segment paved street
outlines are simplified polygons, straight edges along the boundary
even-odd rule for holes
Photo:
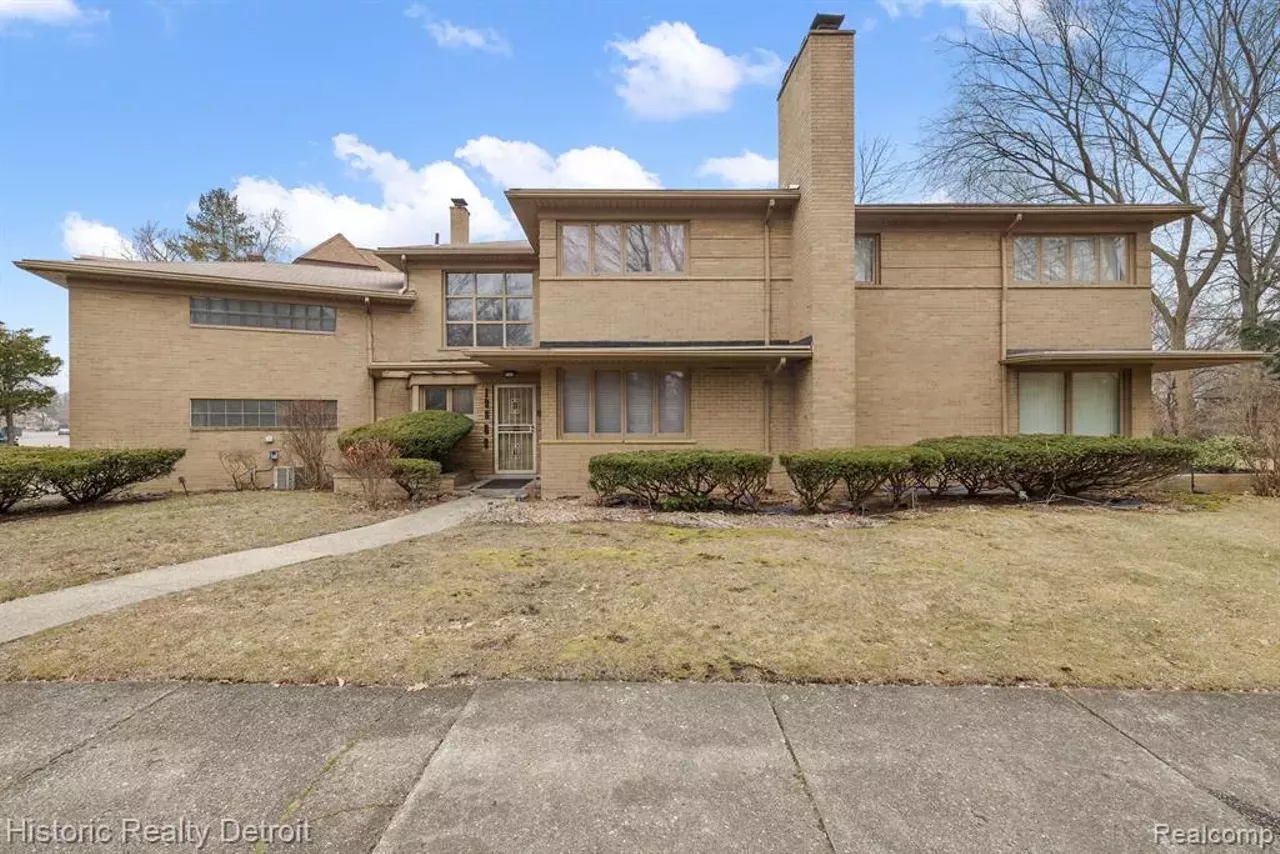
[[[256,838],[272,836],[268,851],[1012,851],[1127,851],[1167,847],[1179,832],[1227,831],[1252,842],[1280,832],[1280,695],[1228,695],[989,688],[865,687],[511,682],[424,690],[164,684],[14,684],[0,686],[0,848],[32,851],[161,850],[143,841],[146,833],[178,843],[170,850],[250,850]],[[70,840],[58,845],[36,841],[41,828]]]

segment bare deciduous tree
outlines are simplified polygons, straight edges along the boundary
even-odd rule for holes
[[[328,488],[331,482],[329,461],[330,434],[336,427],[333,409],[320,400],[297,400],[289,403],[280,415],[283,428],[283,447],[298,470],[296,476],[298,487],[318,490]]]
[[[255,225],[258,236],[253,248],[253,255],[267,261],[282,260],[287,253],[292,237],[289,231],[285,214],[277,207],[255,219]]]
[[[1247,257],[1242,241],[1233,239],[1233,216],[1242,223],[1250,202],[1244,189],[1273,149],[1280,123],[1280,5],[1272,0],[1012,0],[1000,10],[987,13],[984,27],[951,41],[961,60],[953,107],[933,127],[921,164],[927,174],[962,196],[994,201],[1111,203],[1174,202],[1204,207],[1199,213],[1153,234],[1155,308],[1169,348],[1189,347],[1197,302],[1219,280],[1227,256]],[[1192,411],[1192,388],[1182,382],[1175,392],[1175,422],[1184,430]]]
[[[879,135],[863,138],[858,142],[856,154],[855,199],[857,204],[881,203],[900,200],[907,187],[907,166],[899,159],[896,145],[886,136]]]
[[[178,234],[154,221],[149,220],[133,232],[129,249],[134,259],[144,261],[162,261],[166,262],[187,260],[187,256],[182,249]]]

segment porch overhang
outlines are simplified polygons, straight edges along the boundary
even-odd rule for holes
[[[501,369],[513,369],[546,365],[613,362],[681,363],[768,363],[783,360],[805,360],[813,358],[812,344],[806,343],[767,344],[760,342],[745,344],[647,344],[568,346],[553,344],[524,350],[475,348],[464,351],[469,358],[482,364]]]
[[[1120,366],[1149,366],[1153,372],[1171,372],[1258,362],[1272,355],[1263,351],[1218,350],[1095,350],[1009,350],[1001,364],[1013,367],[1061,367]]]

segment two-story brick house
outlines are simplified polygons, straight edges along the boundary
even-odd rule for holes
[[[540,476],[544,495],[582,493],[590,456],[617,449],[684,447],[738,448],[780,453],[799,448],[911,442],[927,436],[1011,432],[1150,433],[1152,372],[1247,360],[1250,354],[1151,350],[1151,228],[1190,214],[1186,206],[1012,206],[912,204],[854,206],[853,35],[830,16],[817,17],[782,83],[778,98],[779,187],[759,190],[511,190],[506,195],[526,239],[472,244],[465,200],[454,200],[449,243],[360,250],[338,235],[290,263],[146,263],[87,258],[17,264],[69,289],[72,439],[75,446],[165,445],[189,448],[179,471],[193,489],[227,486],[218,451],[249,449],[267,462],[283,400],[325,399],[339,428],[419,409],[453,409],[478,422],[460,452],[473,472]]]

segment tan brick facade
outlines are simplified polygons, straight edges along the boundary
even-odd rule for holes
[[[1150,222],[1135,216],[1080,225],[1067,214],[1045,221],[1061,234],[1124,234],[1130,244],[1126,283],[1033,285],[1010,282],[1012,236],[1036,233],[1027,223],[973,211],[944,212],[930,220],[917,213],[854,207],[853,34],[827,30],[808,33],[778,97],[780,190],[757,195],[685,197],[678,194],[547,197],[548,206],[520,219],[532,246],[486,253],[481,243],[400,257],[408,297],[367,301],[354,294],[293,296],[262,285],[248,298],[333,304],[338,310],[336,332],[310,333],[192,326],[188,298],[247,295],[188,285],[70,280],[72,433],[74,446],[176,445],[189,449],[178,470],[192,489],[225,488],[230,484],[218,461],[218,451],[249,449],[267,465],[270,430],[191,428],[192,398],[336,399],[341,428],[420,409],[427,385],[473,387],[475,428],[458,449],[455,464],[482,476],[495,471],[495,387],[503,382],[536,386],[537,466],[545,496],[585,493],[589,457],[610,450],[673,447],[734,448],[779,453],[809,447],[902,443],[937,435],[1017,431],[1019,372],[1002,366],[1003,349],[1147,349],[1150,345]],[[685,371],[688,389],[687,431],[677,438],[589,438],[561,436],[560,372],[569,368]],[[506,360],[445,346],[444,282],[447,272],[534,272],[535,348],[545,356]],[[562,273],[560,243],[564,223],[679,222],[687,225],[686,267],[670,274],[591,276]],[[1124,430],[1139,436],[1150,432],[1150,365],[1111,365],[1124,374]],[[875,281],[854,283],[855,215],[859,231],[878,239]],[[699,345],[709,346],[685,358],[628,354],[636,345]],[[811,353],[784,359],[769,349],[812,339]],[[588,363],[569,356],[592,341],[608,354]],[[749,360],[709,345],[758,345]]]

